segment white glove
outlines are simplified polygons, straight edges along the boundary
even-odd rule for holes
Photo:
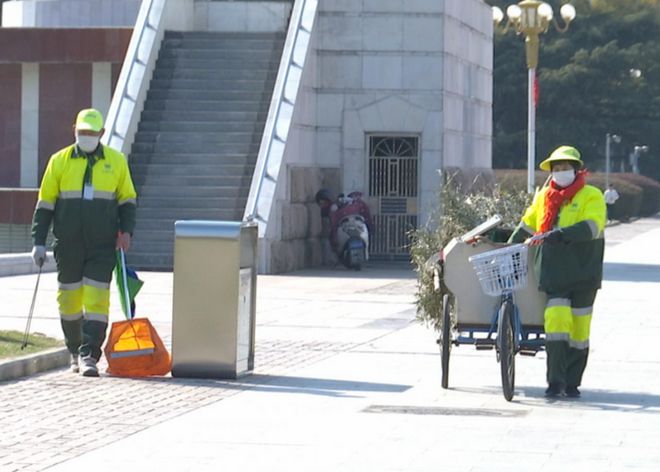
[[[42,267],[44,263],[47,259],[46,250],[46,246],[34,246],[31,255],[34,262],[38,267]]]

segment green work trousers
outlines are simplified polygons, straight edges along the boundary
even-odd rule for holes
[[[547,383],[552,384],[558,384],[575,388],[581,384],[588,358],[590,329],[594,303],[597,290],[587,290],[556,294],[548,294],[548,300],[544,314],[544,321],[546,337],[547,365]]]
[[[57,241],[54,252],[58,273],[58,302],[62,327],[67,348],[74,355],[78,354],[82,357],[90,356],[99,361],[101,354],[101,349],[106,335],[109,312],[110,285],[115,262],[115,247],[109,246],[87,248],[83,242],[72,243]]]

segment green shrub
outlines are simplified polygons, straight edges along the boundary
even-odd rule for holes
[[[503,222],[501,227],[512,229],[517,225],[525,208],[529,205],[531,198],[525,191],[511,190],[499,184],[477,191],[466,193],[455,184],[455,176],[449,176],[439,193],[438,205],[428,224],[412,232],[411,256],[418,275],[418,284],[416,296],[417,319],[437,330],[441,329],[442,297],[446,290],[441,281],[439,288],[435,288],[433,266],[426,263],[430,258],[440,252],[452,238],[460,236],[497,213],[502,217]],[[489,236],[493,239],[502,239],[494,233]]]
[[[639,216],[642,203],[643,193],[640,187],[622,178],[623,174],[617,173],[615,174],[610,174],[610,182],[617,191],[620,197],[612,209],[612,215],[609,215],[611,219],[617,219],[623,221],[627,221],[632,217]],[[604,173],[594,173],[588,175],[588,183],[597,187],[603,191],[606,189],[606,177]]]
[[[640,209],[639,210],[639,216],[650,216],[654,215],[660,211],[660,183],[652,178],[636,174],[628,173],[621,174],[615,174],[618,180],[621,180],[640,188],[642,193]]]
[[[527,170],[511,169],[496,169],[494,171],[497,184],[511,192],[525,192],[527,188]],[[542,187],[544,184],[548,176],[548,172],[535,171],[535,187]]]

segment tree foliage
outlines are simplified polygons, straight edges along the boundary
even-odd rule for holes
[[[622,136],[621,144],[612,143],[613,169],[630,169],[629,156],[635,145],[648,145],[650,150],[639,158],[641,173],[660,180],[660,95],[660,0],[577,0],[572,2],[577,11],[577,17],[566,33],[559,33],[552,27],[542,35],[538,69],[539,97],[537,112],[537,163],[560,144],[573,144],[581,150],[585,161],[590,169],[604,169],[605,133]],[[495,33],[494,60],[493,166],[497,168],[526,168],[527,124],[527,71],[525,63],[524,37],[509,33]],[[489,0],[489,4],[505,9],[513,1]],[[558,18],[559,8],[564,1],[548,0]]]

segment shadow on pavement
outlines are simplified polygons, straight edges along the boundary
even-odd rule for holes
[[[603,279],[609,281],[651,282],[655,283],[660,282],[660,266],[651,264],[614,263],[609,263],[605,262],[603,269]]]
[[[138,381],[175,383],[179,385],[201,386],[243,391],[259,391],[277,393],[297,393],[348,398],[359,398],[359,395],[353,395],[346,392],[368,392],[401,393],[411,388],[411,385],[364,382],[353,380],[345,380],[287,376],[281,376],[255,374],[236,380],[225,380],[161,377],[132,379]]]
[[[541,387],[523,386],[525,387],[516,387],[513,399],[510,404],[524,406],[546,406],[575,408],[589,410],[617,411],[622,412],[660,414],[660,395],[638,392],[633,392],[593,389],[580,387],[582,394],[581,398],[574,399],[568,398],[548,399],[544,397],[545,386]],[[486,394],[491,395],[501,393],[501,387],[486,387],[482,388],[449,388],[455,391],[476,394]],[[507,403],[502,396],[503,405]]]
[[[648,414],[660,414],[660,395],[638,392],[630,392],[607,390],[589,389],[581,388],[582,396],[577,399],[562,398],[554,401],[547,401],[543,396],[544,392],[544,388],[525,388],[520,390],[525,392],[527,397],[536,397],[556,406],[561,406],[565,405],[574,408],[593,410],[614,411],[634,413],[636,412]]]

